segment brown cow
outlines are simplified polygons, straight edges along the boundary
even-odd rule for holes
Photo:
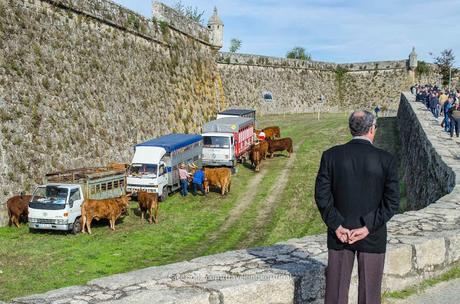
[[[144,191],[138,191],[138,195],[137,198],[139,206],[139,208],[141,212],[141,220],[143,221],[146,213],[149,212],[149,223],[152,224],[152,217],[154,223],[158,223],[158,212],[159,208],[158,199],[158,194],[156,193],[151,193]]]
[[[280,128],[277,126],[272,126],[262,129],[263,133],[264,132],[267,139],[271,139],[280,138]]]
[[[27,222],[28,218],[28,204],[32,197],[31,195],[20,195],[9,198],[6,204],[7,206],[9,218],[9,226],[14,225],[19,228],[19,224],[22,218],[23,222]]]
[[[277,151],[282,151],[286,150],[288,153],[288,157],[290,157],[293,152],[293,146],[292,139],[288,137],[289,138],[284,138],[276,140],[267,140],[268,144],[269,142],[269,146],[268,153],[270,154],[270,158],[274,157],[273,156],[273,153]]]
[[[251,164],[254,168],[255,171],[258,172],[260,171],[260,165],[262,158],[262,154],[260,145],[253,145],[250,152],[250,158]]]
[[[210,186],[215,186],[220,188],[222,196],[230,192],[231,182],[231,170],[228,168],[203,168],[204,173],[205,177],[204,185],[205,193],[208,193]]]
[[[109,219],[109,226],[111,230],[115,230],[115,222],[128,208],[130,199],[128,195],[123,195],[117,198],[95,200],[93,199],[85,199],[85,200],[81,207],[81,212],[82,216],[81,220],[82,226],[82,233],[85,233],[85,226],[86,226],[88,233],[91,234],[91,223],[93,219],[99,220],[102,219]]]
[[[269,143],[266,141],[261,141],[259,144],[260,154],[261,152],[261,157],[264,159],[266,159],[266,155],[268,152],[269,147]]]

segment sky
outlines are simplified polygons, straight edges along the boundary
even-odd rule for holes
[[[439,55],[443,49],[452,49],[457,56],[455,66],[460,66],[460,29],[458,16],[460,16],[460,0],[303,0],[282,1],[274,0],[182,0],[183,4],[199,8],[200,11],[205,11],[204,18],[205,24],[216,6],[224,25],[224,45],[221,51],[228,51],[230,40],[236,38],[242,41],[242,47],[238,52],[242,53],[282,57],[292,48],[298,46],[305,48],[311,55],[313,60],[340,63],[406,59],[414,46],[420,60],[433,62],[433,55]],[[112,0],[149,18],[152,17],[152,0]],[[178,0],[163,0],[166,5],[173,6]]]

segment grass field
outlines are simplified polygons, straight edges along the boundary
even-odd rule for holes
[[[347,116],[343,114],[324,114],[319,122],[314,114],[272,116],[259,118],[259,126],[279,125],[283,136],[291,136],[295,146],[295,154],[289,159],[283,155],[262,162],[261,172],[257,173],[240,164],[237,174],[233,176],[231,193],[223,199],[216,193],[212,193],[205,198],[200,196],[183,198],[176,194],[160,205],[160,222],[156,225],[141,223],[136,203],[132,203],[129,216],[118,221],[115,232],[110,231],[105,220],[93,225],[93,235],[74,235],[51,232],[30,234],[25,224],[18,228],[0,228],[0,300],[7,300],[16,297],[71,285],[82,284],[95,278],[145,267],[170,263],[233,249],[272,244],[281,240],[326,232],[314,202],[314,183],[322,151],[336,144],[344,143],[350,139],[347,127]],[[280,188],[279,183],[287,185]]]

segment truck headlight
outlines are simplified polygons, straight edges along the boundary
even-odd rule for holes
[[[37,221],[37,219],[33,218],[28,218],[28,221],[32,223],[38,222]]]
[[[67,224],[68,220],[66,219],[58,219],[57,221],[56,219],[56,224]]]

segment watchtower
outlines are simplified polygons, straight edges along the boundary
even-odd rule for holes
[[[214,11],[208,22],[208,28],[211,32],[210,41],[214,48],[218,50],[218,49],[222,48],[223,44],[223,33],[224,25],[222,21],[218,15],[218,12],[216,7],[214,7]]]

